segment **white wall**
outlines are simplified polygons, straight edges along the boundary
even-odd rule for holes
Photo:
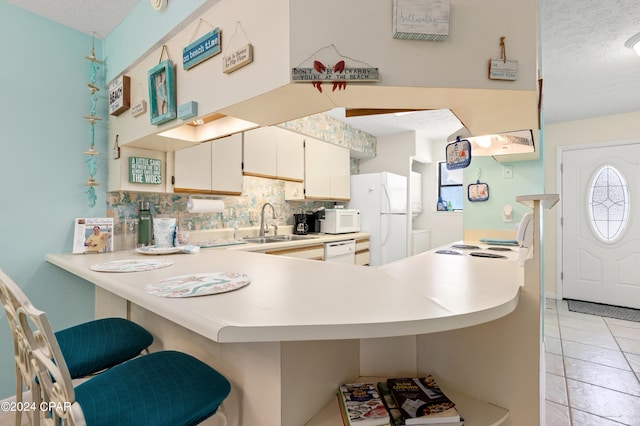
[[[544,129],[544,168],[545,192],[559,193],[560,189],[559,184],[557,157],[559,147],[638,138],[640,134],[640,112],[634,112],[625,114],[597,117],[596,118],[546,125]],[[561,214],[562,193],[560,203],[553,209],[545,211],[544,222],[544,240],[545,244],[544,275],[545,291],[550,294],[556,294],[558,289],[559,265],[558,245],[561,234],[558,228],[558,221]]]
[[[431,153],[432,163],[425,165],[425,173],[422,175],[425,182],[423,186],[423,196],[424,210],[421,216],[425,220],[418,226],[431,229],[431,245],[433,249],[463,239],[463,212],[459,211],[455,212],[441,212],[437,211],[438,189],[438,162],[445,161],[445,148],[448,142],[446,141],[432,141],[431,146]],[[423,222],[426,226],[421,226]]]
[[[446,40],[437,42],[392,39],[392,1],[351,0],[347,1],[329,0],[319,3],[314,0],[290,0],[291,20],[291,66],[297,66],[312,57],[321,56],[318,50],[334,45],[342,55],[380,69],[381,76],[379,85],[406,87],[418,86],[520,90],[536,90],[537,78],[537,15],[540,2],[528,0],[497,0],[481,2],[474,0],[451,0],[450,31]],[[487,62],[489,58],[500,58],[500,36],[505,36],[510,59],[519,60],[519,77],[517,81],[500,81],[487,79]]]
[[[415,153],[415,131],[396,134],[377,138],[376,155],[374,158],[360,159],[360,173],[371,173],[385,171],[404,176],[408,178],[411,167],[411,158]]]

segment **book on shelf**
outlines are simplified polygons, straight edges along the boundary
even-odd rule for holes
[[[389,414],[391,426],[404,426],[404,418],[393,397],[386,382],[382,381],[377,383],[378,391],[383,403]]]
[[[455,403],[449,399],[439,387],[432,375],[422,378],[391,378],[387,380],[387,386],[404,420],[404,425],[434,425],[445,424],[453,426],[457,423],[462,425],[462,420],[459,413],[455,407]]]
[[[339,387],[338,398],[340,403],[343,420],[345,426],[380,426],[389,425],[389,416],[387,411],[377,390],[376,383],[357,383],[341,384]]]
[[[377,383],[379,394],[390,416],[390,426],[405,426],[405,420],[402,414],[389,390],[387,383],[383,381]],[[444,423],[438,421],[438,423],[430,423],[430,426],[464,426],[464,420],[461,416],[459,421],[454,421],[450,419]]]

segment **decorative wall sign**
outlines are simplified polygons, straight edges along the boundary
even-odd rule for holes
[[[471,145],[469,141],[465,139],[461,140],[459,136],[456,141],[448,144],[446,147],[446,159],[447,169],[449,170],[461,168],[466,168],[471,163]]]
[[[449,0],[393,0],[393,38],[398,39],[441,41],[447,38],[449,30],[449,19],[450,7]]]
[[[129,167],[129,183],[146,184],[162,184],[162,161],[158,159],[137,157],[129,157],[128,161]]]
[[[312,82],[316,81],[325,82],[341,81],[348,82],[374,82],[379,80],[379,73],[378,68],[368,68],[364,67],[354,68],[346,68],[343,61],[339,61],[334,65],[324,65],[318,61],[314,61],[314,68],[292,68],[292,81],[297,82]]]
[[[110,115],[118,116],[118,115],[130,108],[130,77],[122,75],[112,81],[109,86],[109,111]]]
[[[143,100],[139,102],[134,104],[131,108],[131,112],[133,117],[137,117],[143,114],[147,111],[147,102]]]
[[[183,57],[182,61],[183,65],[183,69],[187,70],[216,55],[221,52],[221,36],[219,28],[216,27],[215,29],[187,46],[183,50]]]
[[[172,61],[168,59],[159,63],[148,72],[149,82],[148,91],[149,89],[150,113],[150,122],[157,125],[176,118],[175,67]]]
[[[500,80],[510,80],[512,81],[517,80],[518,72],[518,61],[511,60],[507,60],[505,41],[505,36],[500,36],[500,59],[489,59],[489,79]]]
[[[489,198],[489,188],[487,183],[482,183],[477,180],[477,183],[468,185],[468,201],[474,202],[487,201]]]
[[[247,65],[253,61],[253,48],[251,44],[248,44],[223,57],[223,73],[229,74],[234,71],[246,65]]]
[[[333,82],[333,91],[345,89],[347,82],[373,82],[378,81],[378,68],[363,67],[355,68],[347,68],[343,59],[339,61],[334,65],[325,65],[319,61],[315,60],[313,68],[292,68],[292,81],[297,82],[311,82],[316,89],[322,93],[322,82]]]
[[[500,80],[508,80],[513,81],[517,80],[518,74],[518,61],[513,60],[495,59],[490,59],[489,64],[489,79]]]

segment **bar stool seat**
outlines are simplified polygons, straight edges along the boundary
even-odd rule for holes
[[[146,329],[131,321],[121,318],[105,318],[84,323],[55,332],[55,335],[68,368],[72,379],[88,376],[117,365],[139,355],[153,343],[153,337]]]
[[[220,373],[192,356],[177,351],[159,351],[125,362],[75,387],[76,402],[80,406],[87,425],[154,426],[196,425],[216,413],[217,409],[230,392],[230,384]]]

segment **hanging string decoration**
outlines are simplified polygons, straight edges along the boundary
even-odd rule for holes
[[[90,114],[82,117],[87,120],[90,125],[90,138],[89,149],[83,153],[86,155],[86,162],[88,169],[89,177],[86,183],[84,184],[87,188],[85,192],[90,207],[94,207],[98,198],[95,193],[95,186],[100,185],[95,179],[97,171],[97,156],[101,154],[94,149],[95,145],[95,122],[102,120],[97,115],[97,93],[100,89],[97,85],[98,70],[103,62],[97,59],[95,54],[93,41],[90,55],[85,57],[89,62],[89,80],[87,83],[90,93],[89,104],[89,110]]]

